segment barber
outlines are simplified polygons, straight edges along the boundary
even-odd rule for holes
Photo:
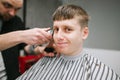
[[[0,35],[0,51],[14,46],[21,43],[32,44],[32,45],[35,44],[40,44],[48,41],[53,37],[48,33],[46,32],[51,28],[46,28],[42,29],[38,28],[34,28],[34,29],[27,30],[23,30],[15,31]],[[15,16],[17,11],[21,8],[23,4],[23,0],[0,0],[0,31],[2,26],[3,20],[8,20],[14,16]]]
[[[46,42],[49,42],[50,41],[52,37],[51,34],[50,35],[47,31],[51,28],[33,28],[35,29],[23,30],[11,31],[6,33],[0,34],[0,51],[4,51],[9,49],[14,46],[19,45],[17,44],[23,43],[31,45],[42,44]],[[15,17],[18,10],[22,7],[23,4],[23,0],[0,0],[0,32],[4,31],[2,30],[3,26],[2,26],[5,21],[8,21]],[[6,70],[7,71],[4,66],[3,59],[2,61],[2,57],[0,54],[0,64],[1,62],[0,68],[1,72],[0,70],[0,80],[2,79],[6,80]],[[9,79],[12,78],[11,80],[12,80],[14,79],[10,76],[10,77],[8,75],[7,76]],[[11,56],[12,53],[8,54],[10,53],[6,54],[5,55],[7,55]],[[7,57],[4,57],[4,61],[6,58]],[[14,67],[11,67],[11,71],[12,69]],[[8,27],[8,26],[4,26],[4,27]],[[9,27],[13,27],[11,26],[9,26]],[[13,55],[15,55],[14,52]],[[11,59],[10,59],[10,60],[14,61]],[[16,28],[18,27],[17,25]],[[16,61],[14,58],[13,59]],[[8,62],[7,60],[6,63]],[[10,65],[13,66],[15,65]],[[4,56],[4,52],[3,54]],[[16,74],[15,72],[14,74]],[[11,75],[13,75],[12,73]]]

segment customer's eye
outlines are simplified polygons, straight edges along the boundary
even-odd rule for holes
[[[73,30],[69,28],[65,28],[65,31],[68,32],[72,31]]]
[[[53,30],[55,33],[59,31],[59,29],[58,28],[54,28]]]

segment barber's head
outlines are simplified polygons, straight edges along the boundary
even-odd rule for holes
[[[0,0],[0,15],[4,20],[8,20],[16,15],[17,11],[21,8],[23,4],[23,0]]]

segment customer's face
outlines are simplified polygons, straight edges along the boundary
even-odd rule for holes
[[[73,19],[58,21],[54,21],[53,25],[54,33],[53,38],[55,42],[58,52],[62,53],[66,55],[75,55],[79,53],[82,49],[83,44],[83,40],[87,38],[88,34],[88,28],[86,27],[82,29],[81,28],[80,24],[78,23],[78,19],[75,18]]]
[[[16,15],[17,11],[22,7],[23,2],[22,1],[24,0],[0,0],[0,14],[3,18],[4,20],[8,20]]]

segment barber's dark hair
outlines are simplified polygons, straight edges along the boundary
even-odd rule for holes
[[[89,17],[87,13],[84,9],[79,6],[73,5],[63,5],[59,7],[58,7],[54,13],[53,14],[53,21],[57,21],[71,19],[77,17],[79,20],[81,26],[88,26]]]

